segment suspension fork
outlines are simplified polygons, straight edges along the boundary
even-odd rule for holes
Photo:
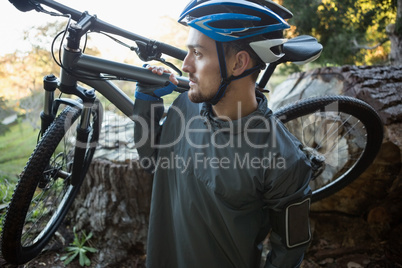
[[[77,78],[70,72],[73,68],[75,59],[81,55],[80,42],[81,37],[91,28],[92,23],[96,20],[96,16],[91,16],[85,11],[77,24],[72,24],[68,29],[67,45],[64,49],[63,58],[63,68],[61,68],[61,82],[59,88],[63,93],[72,94],[78,96],[83,102],[81,113],[80,121],[77,127],[76,145],[74,151],[74,158],[71,177],[71,183],[74,187],[79,184],[86,175],[82,173],[85,163],[85,158],[93,145],[88,143],[89,135],[92,131],[91,122],[92,109],[98,109],[94,106],[96,98],[94,90],[87,90],[77,85]]]
[[[56,88],[59,88],[63,91],[67,91],[64,87],[60,87],[58,79],[53,75],[49,75],[44,78],[45,99],[43,111],[41,113],[41,135],[43,135],[47,129],[55,119],[60,104],[64,104],[73,107],[82,107],[81,112],[80,121],[77,127],[76,144],[74,150],[74,158],[71,176],[71,184],[75,186],[81,181],[83,177],[82,170],[84,166],[87,152],[91,147],[97,145],[88,144],[89,134],[92,130],[91,121],[92,113],[93,109],[98,109],[100,108],[93,105],[100,105],[95,103],[96,98],[94,90],[87,90],[77,85],[69,87],[69,93],[79,96],[83,103],[83,104],[71,99],[55,99],[54,96]]]
[[[45,94],[44,101],[44,105],[43,110],[40,115],[41,121],[41,128],[40,135],[42,136],[50,125],[54,120],[56,115],[53,108],[54,98],[55,91],[58,86],[58,79],[52,74],[44,77],[43,81],[44,85]]]
[[[88,143],[89,135],[92,130],[91,121],[92,109],[96,109],[94,105],[96,99],[94,90],[88,90],[84,92],[85,96],[84,100],[84,104],[81,113],[80,121],[77,127],[76,145],[74,151],[74,158],[72,170],[72,175],[71,184],[75,186],[83,179],[82,169],[84,168],[86,155],[93,145]]]

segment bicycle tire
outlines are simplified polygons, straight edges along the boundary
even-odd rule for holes
[[[80,182],[75,185],[71,184],[70,170],[74,160],[73,151],[65,147],[75,148],[75,142],[67,132],[75,130],[75,124],[81,113],[81,108],[67,106],[49,127],[37,145],[21,174],[5,216],[2,235],[2,255],[8,263],[17,265],[26,263],[39,255],[63,221],[72,203],[78,192],[93,156],[99,136],[99,123],[98,110],[93,111],[92,129],[83,165]]]
[[[312,190],[312,202],[316,202],[337,192],[349,184],[362,174],[370,165],[374,160],[381,146],[383,137],[383,125],[381,120],[376,111],[366,103],[355,98],[344,96],[325,96],[302,100],[279,109],[275,114],[285,125],[290,131],[295,136],[299,139],[304,146],[311,148],[320,155],[325,157],[325,168],[322,174],[310,182]]]

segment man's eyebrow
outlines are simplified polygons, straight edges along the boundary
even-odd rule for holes
[[[199,48],[203,49],[205,48],[205,47],[199,44],[189,44],[188,43],[187,48],[192,49],[196,48],[201,49]]]

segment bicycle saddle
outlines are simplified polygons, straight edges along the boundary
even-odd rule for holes
[[[312,61],[316,59],[320,56],[323,47],[314,37],[306,35],[302,35],[289,40],[283,46],[283,51],[285,55],[280,60],[280,62],[292,62],[296,64],[304,64]]]

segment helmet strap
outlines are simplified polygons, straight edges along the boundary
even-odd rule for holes
[[[227,77],[227,70],[226,65],[225,54],[223,46],[223,43],[221,42],[216,41],[216,44],[218,56],[220,71],[222,79],[218,90],[215,96],[209,101],[208,102],[213,105],[216,105],[221,99],[224,95],[226,91],[227,87],[230,83],[230,82],[247,76],[257,71],[265,68],[265,65],[263,66],[259,64],[245,71],[240,75],[239,76],[235,76],[231,75],[230,77]]]

